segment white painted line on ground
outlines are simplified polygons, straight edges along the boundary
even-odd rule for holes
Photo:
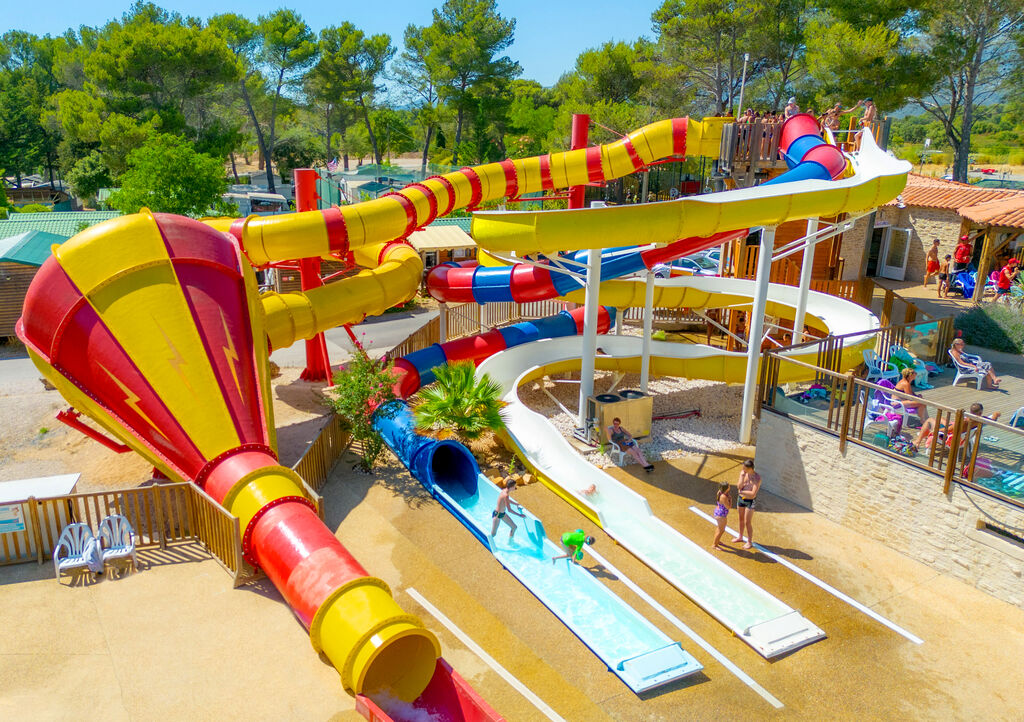
[[[879,614],[865,605],[857,601],[784,558],[768,550],[756,542],[753,546],[759,551],[770,558],[795,572],[824,590],[916,644],[922,644],[925,641]],[[713,524],[717,524],[715,518],[697,507],[689,506],[690,510]],[[738,535],[732,528],[727,526],[726,532],[734,536]]]
[[[780,709],[785,706],[775,697],[729,659],[655,600],[634,582],[589,546],[586,546],[587,552],[609,572],[613,574],[624,584],[639,596],[669,622],[697,644],[733,674],[768,702],[776,709]]]
[[[425,598],[415,589],[410,587],[405,591],[463,643],[467,647],[478,656],[552,722],[567,722],[559,715],[545,702],[511,673],[500,664],[478,644],[464,632],[449,618]]]

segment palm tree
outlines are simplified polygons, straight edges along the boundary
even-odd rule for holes
[[[434,371],[436,380],[432,386],[421,390],[413,409],[417,427],[422,430],[443,434],[452,434],[464,440],[475,440],[487,433],[501,430],[506,426],[501,412],[506,403],[501,400],[501,387],[486,374],[478,379],[475,375],[475,367],[470,361],[438,366]]]

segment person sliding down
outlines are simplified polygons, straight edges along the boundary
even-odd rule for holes
[[[511,498],[511,493],[515,491],[516,485],[516,481],[510,477],[506,477],[505,482],[505,488],[499,493],[496,508],[492,513],[492,529],[490,535],[493,538],[496,534],[499,525],[502,521],[510,527],[509,540],[511,541],[517,529],[515,523],[509,518],[509,514],[515,515],[525,519],[525,514],[515,510],[511,507],[515,502]]]
[[[552,558],[552,563],[563,558],[568,558],[574,563],[579,563],[583,558],[583,548],[584,544],[594,545],[595,539],[591,536],[587,536],[582,529],[578,529],[572,532],[567,532],[562,535],[561,540],[561,544],[566,553]]]

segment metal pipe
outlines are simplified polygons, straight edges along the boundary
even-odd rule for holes
[[[742,115],[742,109],[747,69],[747,65],[749,60],[749,53],[744,53],[744,60],[741,81],[741,85],[737,111],[735,116],[738,120]]]
[[[809,240],[804,249],[799,286],[798,299],[794,318],[792,342],[796,344],[802,342],[804,338],[804,323],[811,279],[813,270],[815,243]],[[806,236],[812,236],[817,233],[819,220],[815,218],[808,218],[806,229]]]
[[[769,286],[769,280],[776,227],[769,226],[762,228],[752,310],[748,323],[748,333],[747,364],[744,385],[744,390],[739,438],[741,443],[750,444],[752,435],[752,423],[759,363],[761,350],[759,341],[762,335],[764,324],[764,316]]]
[[[596,352],[597,346],[597,330],[599,302],[599,288],[601,280],[601,249],[589,249],[588,254],[588,268],[586,280],[583,341],[581,359],[579,408],[579,427],[585,429],[587,425],[586,412],[586,404],[588,397],[593,396]]]
[[[653,304],[655,281],[655,274],[648,270],[645,288],[645,300],[642,339],[642,351],[640,384],[642,392],[647,393],[648,388],[653,319]]]

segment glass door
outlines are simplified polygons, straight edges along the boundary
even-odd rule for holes
[[[911,229],[888,227],[882,246],[880,275],[885,278],[900,281],[904,280],[911,239]]]

